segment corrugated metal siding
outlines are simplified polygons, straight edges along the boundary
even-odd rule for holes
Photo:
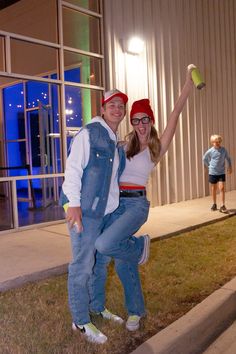
[[[226,189],[231,190],[236,189],[236,170],[235,166],[236,140],[236,126],[235,122],[236,108],[236,0],[104,0],[105,20],[105,32],[106,68],[107,88],[116,87],[127,92],[129,99],[129,108],[134,100],[149,97],[156,116],[156,126],[160,134],[163,132],[170,113],[178,96],[185,79],[187,65],[193,63],[199,66],[207,84],[206,88],[200,91],[196,89],[192,92],[187,104],[180,119],[174,139],[167,153],[152,174],[149,184],[149,196],[153,206],[201,197],[209,194],[207,175],[202,163],[202,155],[209,146],[209,138],[211,134],[216,133],[223,136],[223,144],[229,152],[233,161],[233,174],[227,178]],[[122,51],[122,42],[134,35],[138,35],[144,38],[146,44],[144,52],[138,56],[133,56]],[[122,137],[131,129],[128,118],[119,129]]]

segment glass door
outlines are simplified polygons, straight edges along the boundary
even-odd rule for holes
[[[28,110],[27,115],[29,160],[31,170],[33,175],[45,175],[56,172],[52,164],[55,159],[53,155],[54,150],[51,143],[50,133],[52,117],[51,112],[51,106],[41,104],[40,101],[37,108]],[[37,202],[41,201],[39,207],[45,208],[50,205],[54,201],[53,196],[53,180],[50,178],[42,179],[33,180],[34,189],[36,193]]]
[[[40,174],[44,174],[42,175],[53,173],[55,169],[53,165],[54,158],[53,153],[53,147],[50,140],[51,140],[50,136],[52,121],[51,107],[47,105],[43,105],[40,101],[39,103],[39,141],[40,147],[39,145],[40,151]],[[42,206],[45,208],[53,202],[53,180],[50,178],[46,179],[41,179],[42,191]]]

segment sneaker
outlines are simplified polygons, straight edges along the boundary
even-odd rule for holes
[[[144,246],[142,254],[140,259],[138,263],[140,265],[141,265],[147,262],[148,258],[149,258],[150,248],[150,236],[147,234],[141,237],[145,238],[144,239]]]
[[[74,323],[72,323],[72,329],[75,331],[80,331],[86,338],[89,342],[97,343],[102,344],[106,342],[107,341],[107,337],[100,331],[90,322],[91,323],[89,323],[82,325],[78,325]]]
[[[141,317],[137,315],[132,315],[128,317],[126,324],[126,328],[130,331],[134,331],[139,329],[140,321]]]
[[[106,319],[111,320],[120,324],[121,324],[125,321],[122,318],[112,313],[107,309],[105,307],[105,310],[99,313],[104,319]]]
[[[217,205],[215,204],[213,204],[211,208],[212,211],[216,211],[217,209]]]
[[[226,205],[222,205],[219,210],[219,211],[223,213],[227,212],[227,210],[225,206]]]

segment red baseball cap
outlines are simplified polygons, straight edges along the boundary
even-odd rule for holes
[[[120,91],[116,89],[115,89],[105,92],[102,100],[102,106],[108,102],[113,98],[115,97],[119,97],[123,100],[124,104],[126,104],[128,100],[128,96]]]
[[[150,105],[150,103],[149,99],[140,99],[142,100],[135,101],[132,105],[132,106],[130,114],[130,119],[132,118],[134,114],[139,113],[145,113],[150,117],[152,122],[155,123],[155,120],[154,115],[152,109]]]

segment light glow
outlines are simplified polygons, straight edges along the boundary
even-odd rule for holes
[[[141,38],[137,37],[133,37],[129,39],[127,45],[127,52],[131,54],[139,54],[143,51],[144,47],[144,42]]]

